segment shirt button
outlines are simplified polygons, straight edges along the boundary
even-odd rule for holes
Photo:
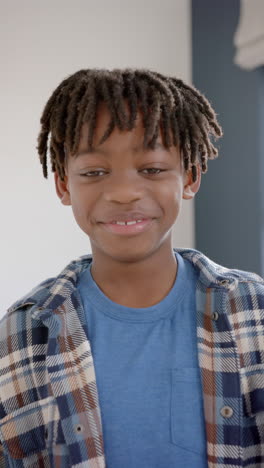
[[[221,415],[225,418],[231,418],[233,414],[233,410],[232,408],[228,406],[223,406],[225,407],[222,407],[220,411]]]
[[[229,282],[228,280],[221,280],[220,283],[221,285],[226,286],[230,283]]]
[[[211,316],[212,320],[216,321],[217,319],[218,321],[219,316],[218,312],[213,312]]]
[[[83,426],[80,424],[79,424],[75,426],[75,431],[76,433],[80,433],[83,432]]]

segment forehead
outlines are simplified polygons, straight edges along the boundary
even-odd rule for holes
[[[93,132],[93,147],[106,146],[110,144],[114,140],[116,143],[119,140],[129,140],[133,139],[142,140],[142,144],[144,139],[145,129],[143,123],[143,116],[140,108],[138,108],[136,118],[132,130],[121,130],[116,124],[110,135],[101,146],[101,142],[100,144],[102,138],[107,130],[112,119],[111,111],[109,109],[106,103],[100,102],[97,108],[95,126]],[[90,124],[89,122],[85,122],[82,126],[80,134],[78,149],[85,149],[88,145],[88,140]],[[124,110],[128,119],[130,115],[130,110],[127,101],[124,100]]]
[[[108,106],[105,102],[101,101],[98,105],[97,109],[96,118],[96,128],[102,129],[106,127],[109,123],[111,119],[111,112]],[[118,105],[118,115],[122,118],[120,115],[123,109],[125,120],[129,120],[131,114],[131,110],[129,105],[127,99],[122,99],[122,105]],[[140,107],[138,104],[137,111],[135,121],[133,127],[139,127],[143,129],[143,115]]]
[[[115,158],[125,164],[126,159],[125,154],[129,156],[133,155],[133,159],[138,161],[144,156],[146,161],[151,159],[153,161],[158,159],[164,162],[179,162],[181,159],[181,152],[179,147],[172,145],[168,148],[165,144],[161,128],[160,128],[156,138],[154,147],[146,149],[145,142],[145,130],[143,115],[139,107],[132,130],[122,130],[116,125],[106,140],[102,144],[101,140],[109,126],[112,119],[111,113],[106,103],[102,102],[97,106],[96,120],[93,132],[92,148],[88,145],[89,137],[89,122],[83,123],[80,134],[79,142],[74,153],[66,150],[67,165],[78,164],[83,164],[83,161],[96,161],[98,157],[103,158],[111,159]],[[128,117],[130,116],[130,111],[128,103],[124,100],[124,109]],[[72,157],[67,158],[67,154]]]

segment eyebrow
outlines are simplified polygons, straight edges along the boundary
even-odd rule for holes
[[[79,151],[76,153],[74,155],[75,158],[82,156],[84,156],[91,155],[95,153],[105,155],[107,155],[107,152],[104,150],[98,148],[90,150],[88,149],[87,149]]]
[[[76,158],[82,156],[88,156],[97,153],[95,154],[99,154],[103,156],[107,156],[108,154],[108,152],[100,148],[95,148],[91,150],[87,149],[79,151],[73,156]],[[141,145],[139,145],[132,148],[133,153],[136,153],[143,149],[147,149],[149,148],[144,148],[143,144]],[[156,141],[155,146],[153,149],[166,149],[166,147],[161,143]]]

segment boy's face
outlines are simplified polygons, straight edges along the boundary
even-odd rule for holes
[[[99,107],[93,143],[95,149],[92,153],[88,151],[88,126],[84,124],[77,153],[76,155],[68,155],[64,182],[55,174],[57,192],[63,204],[72,206],[75,218],[80,227],[89,237],[94,258],[118,260],[122,262],[143,260],[161,249],[171,251],[172,241],[172,228],[180,211],[182,199],[191,199],[198,190],[200,182],[200,170],[197,182],[192,183],[190,174],[185,174],[179,148],[173,147],[166,149],[163,145],[160,133],[155,150],[143,148],[144,132],[141,115],[139,112],[135,128],[131,131],[121,131],[115,128],[110,137],[100,146],[99,142],[108,126],[110,116],[104,104]],[[134,221],[143,220],[142,222],[125,226],[115,224],[114,221]]]

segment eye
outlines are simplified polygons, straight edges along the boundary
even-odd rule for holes
[[[86,171],[85,173],[79,174],[83,177],[93,178],[105,176],[103,175],[107,174],[107,171],[103,170],[95,170],[93,171]],[[152,168],[146,168],[141,171],[142,172],[148,175],[159,175],[160,173],[165,171],[165,169],[163,169],[151,167]]]
[[[81,176],[86,177],[100,177],[100,176],[105,174],[107,172],[102,170],[101,170],[98,170],[94,171],[88,171],[84,173],[81,174]]]
[[[164,169],[156,168],[152,167],[150,168],[146,168],[142,170],[142,172],[147,171],[148,175],[156,175],[160,174],[160,173],[165,171]]]

